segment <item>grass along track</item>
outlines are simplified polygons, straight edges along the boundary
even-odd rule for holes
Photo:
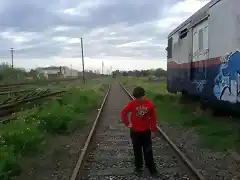
[[[69,158],[70,154],[73,158],[76,154],[72,154],[75,149],[66,151],[66,148],[70,142],[76,138],[81,140],[83,129],[89,123],[87,119],[87,114],[98,106],[99,102],[103,95],[103,92],[109,82],[109,81],[102,80],[100,81],[88,81],[88,83],[84,85],[80,84],[72,84],[60,98],[45,102],[41,107],[36,107],[32,109],[27,109],[18,113],[18,120],[4,125],[0,125],[0,179],[8,180],[15,176],[15,179],[28,179],[41,180],[47,178],[52,179],[55,168],[55,166],[50,165],[57,159],[65,158],[65,153],[68,160],[62,165],[69,165],[72,163]],[[74,147],[79,148],[79,142],[75,142]],[[58,173],[57,176],[65,175],[62,173]],[[60,157],[59,151],[62,152]],[[52,170],[51,174],[47,173]]]

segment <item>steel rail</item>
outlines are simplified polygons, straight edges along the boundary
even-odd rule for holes
[[[29,98],[25,100],[9,104],[6,104],[9,106],[5,106],[3,109],[3,110],[7,109],[6,110],[10,109],[9,110],[12,108],[15,108],[17,106],[25,103],[26,102],[30,102],[35,100],[40,99],[47,97],[49,97],[55,95],[60,94],[66,91],[63,90],[61,91],[59,91],[46,94],[31,98]],[[6,117],[1,119],[0,118],[0,123],[5,123],[9,122],[14,119],[15,119],[15,117],[9,116],[7,116],[11,113],[5,113],[7,114],[1,117]],[[1,107],[0,105],[0,109],[1,111]]]
[[[105,103],[107,99],[112,86],[113,85],[110,85],[106,94],[101,104],[100,108],[96,117],[93,124],[89,134],[86,140],[83,148],[81,152],[75,167],[72,173],[70,180],[76,180],[77,176],[81,176],[80,173],[81,173],[80,170],[83,164],[85,158],[87,154],[87,151],[91,142],[93,135],[96,129],[96,126],[98,122],[104,107]]]
[[[0,110],[12,108],[22,104],[30,101],[30,102],[35,100],[40,99],[51,96],[59,94],[65,92],[65,90],[60,90],[62,91],[58,91],[45,94],[38,96],[33,97],[25,99],[15,102],[8,103],[6,104],[0,105]]]
[[[174,151],[178,154],[181,159],[188,167],[195,176],[200,180],[207,180],[204,177],[191,162],[181,151],[173,142],[159,126],[157,124],[157,128],[160,133],[164,138],[170,145]],[[128,95],[131,98],[129,99],[134,99],[134,98],[122,84],[118,81],[118,82],[120,85]]]

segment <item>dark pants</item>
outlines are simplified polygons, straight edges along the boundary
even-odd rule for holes
[[[149,130],[138,132],[134,132],[131,128],[130,133],[130,134],[132,141],[133,147],[135,159],[135,166],[137,169],[143,167],[143,159],[142,150],[144,154],[144,156],[145,164],[151,173],[152,172],[156,171],[155,163],[154,163],[152,146],[151,131]]]

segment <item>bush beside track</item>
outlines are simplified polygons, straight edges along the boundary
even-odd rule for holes
[[[61,98],[45,102],[42,106],[33,108],[33,109],[24,111],[17,113],[18,117],[16,121],[12,121],[7,124],[1,124],[0,127],[0,179],[6,180],[21,173],[21,161],[27,156],[41,147],[43,147],[49,135],[68,132],[72,131],[77,126],[84,126],[86,122],[86,118],[90,111],[98,106],[108,86],[108,82],[99,80],[93,80],[85,85],[81,84],[78,88],[75,83],[63,94]]]
[[[175,95],[167,92],[165,83],[160,81],[158,82],[152,82],[145,78],[141,78],[127,77],[125,78],[120,78],[119,81],[131,92],[133,88],[139,85],[145,88],[147,96],[154,102],[160,123],[161,124],[167,124],[178,126],[176,127],[182,126],[185,128],[195,130],[198,134],[200,138],[200,142],[205,146],[219,151],[225,151],[238,149],[240,141],[239,130],[239,124],[230,120],[231,117],[227,118],[217,118],[206,112],[201,111],[197,103],[184,102],[179,94]]]

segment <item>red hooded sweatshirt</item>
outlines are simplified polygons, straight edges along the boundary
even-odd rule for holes
[[[156,131],[156,115],[153,103],[149,100],[149,99],[145,98],[141,100],[136,99],[132,100],[125,106],[121,112],[122,123],[123,122],[127,127],[129,124],[128,115],[129,111],[131,114],[131,118],[130,118],[132,126],[133,131],[143,131],[151,129],[152,133]]]

